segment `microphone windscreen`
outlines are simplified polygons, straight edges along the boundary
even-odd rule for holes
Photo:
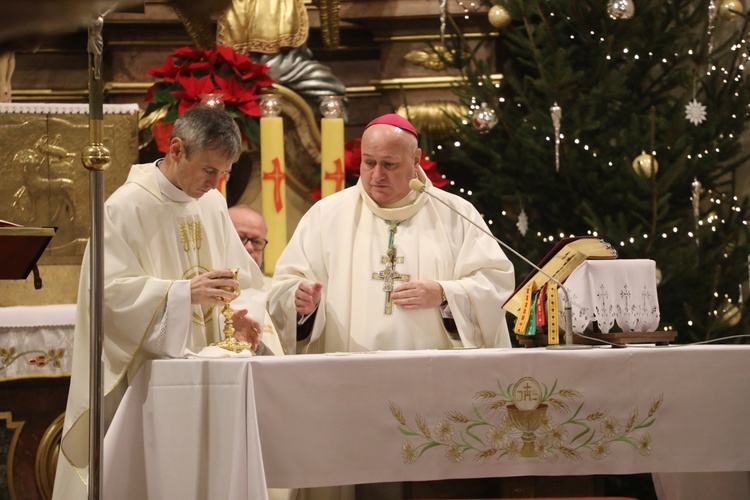
[[[409,185],[410,189],[416,192],[422,192],[425,188],[425,184],[422,182],[417,178],[414,178],[409,181]]]

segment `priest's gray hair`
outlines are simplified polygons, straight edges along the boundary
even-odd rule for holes
[[[240,156],[242,142],[239,128],[233,118],[220,108],[198,105],[187,110],[177,119],[170,139],[179,138],[184,142],[186,156],[190,157],[193,151],[216,150],[221,151],[226,159],[236,162]]]

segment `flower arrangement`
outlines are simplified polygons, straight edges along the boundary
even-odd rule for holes
[[[262,89],[271,85],[273,81],[267,74],[268,69],[266,65],[254,62],[246,55],[235,52],[232,48],[218,45],[215,49],[199,49],[187,46],[176,49],[170,54],[162,67],[149,70],[146,74],[163,79],[149,87],[146,95],[147,107],[145,115],[166,109],[165,115],[154,127],[154,135],[160,150],[165,151],[159,143],[164,136],[169,137],[173,123],[183,112],[201,101],[204,95],[219,94],[227,113],[235,119],[247,140],[258,141],[260,109],[257,101]]]

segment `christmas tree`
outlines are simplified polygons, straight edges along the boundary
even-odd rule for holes
[[[454,181],[451,188],[470,199],[485,217],[494,233],[533,260],[539,260],[563,236],[594,234],[613,244],[622,258],[647,258],[657,262],[662,328],[677,330],[679,343],[746,333],[748,324],[747,287],[750,246],[747,235],[748,199],[738,191],[738,173],[749,158],[740,141],[747,124],[750,95],[744,69],[748,64],[747,17],[739,0],[651,0],[634,3],[629,0],[493,0],[489,20],[501,30],[483,43],[494,43],[496,60],[484,61],[472,56],[461,59],[456,54],[475,54],[458,32],[450,38],[452,61],[467,78],[455,91],[470,111],[468,116],[457,120],[458,138],[450,146],[433,144],[442,172]],[[519,281],[531,268],[512,256]],[[504,76],[498,85],[489,77],[494,70]]]

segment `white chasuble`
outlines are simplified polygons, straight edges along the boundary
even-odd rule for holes
[[[444,326],[440,307],[404,311],[394,304],[389,315],[386,311],[387,296],[384,286],[390,234],[388,221],[398,223],[393,238],[394,262],[392,266],[393,287],[397,288],[407,276],[409,280],[436,280],[442,285],[463,347],[511,347],[502,305],[514,288],[513,267],[497,243],[443,205],[424,194],[411,193],[396,207],[378,207],[358,185],[318,201],[304,216],[277,263],[269,297],[269,311],[287,352],[348,352],[382,350],[445,349],[452,345]],[[297,317],[294,304],[294,293],[300,281],[323,282],[322,297],[316,313],[310,337],[296,345]],[[487,227],[476,209],[466,200],[433,187],[420,169],[420,178],[432,193],[481,226]]]
[[[262,274],[241,243],[228,216],[225,199],[218,191],[212,190],[197,200],[184,196],[170,199],[160,190],[156,165],[133,165],[126,183],[111,195],[104,206],[104,295],[103,306],[104,340],[103,344],[105,409],[107,423],[111,419],[128,383],[145,360],[165,356],[162,346],[170,344],[196,351],[223,338],[223,318],[218,307],[191,305],[189,279],[210,270],[238,267],[241,296],[231,304],[234,309],[247,308],[252,316],[262,323],[265,309]],[[75,333],[71,382],[57,474],[74,477],[82,487],[88,463],[89,301],[89,252],[87,248],[82,267]],[[76,494],[68,490],[63,498],[75,498]],[[172,356],[182,356],[179,348]]]

